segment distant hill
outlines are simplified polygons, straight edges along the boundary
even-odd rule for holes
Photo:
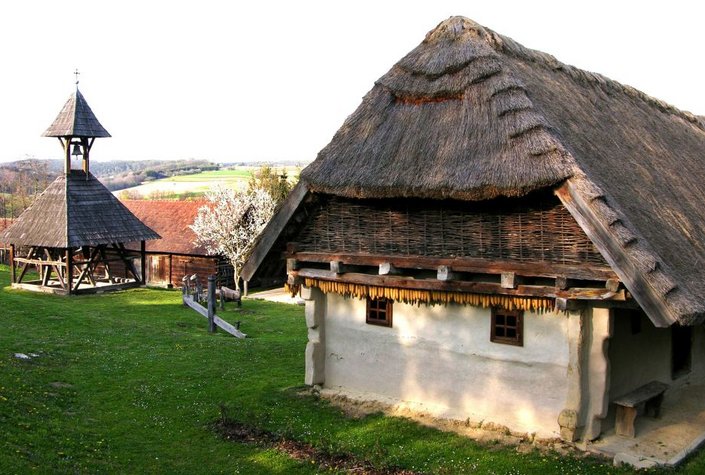
[[[263,165],[286,168],[291,167],[301,167],[300,162],[283,160],[274,162],[247,162],[243,161],[217,164],[204,160],[152,160],[130,161],[125,160],[109,161],[91,160],[91,171],[109,190],[116,191],[134,187],[157,180],[184,175],[191,175],[225,169],[235,166],[257,167]],[[0,218],[6,217],[11,218],[19,216],[24,209],[30,205],[36,195],[42,192],[63,170],[63,159],[25,159],[0,164]]]
[[[98,178],[107,188],[113,191],[136,186],[146,181],[178,175],[190,174],[219,169],[219,165],[213,163],[206,160],[153,160],[131,161],[124,160],[112,161],[103,161],[93,160],[90,165],[92,174]],[[51,182],[63,169],[63,160],[57,159],[44,160],[32,159],[25,159],[0,165],[0,173],[4,170],[15,174],[35,176],[39,174],[46,174],[51,177]]]

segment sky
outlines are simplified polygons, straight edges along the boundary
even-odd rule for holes
[[[79,69],[79,88],[111,138],[98,139],[92,150],[92,160],[179,159],[205,159],[217,162],[294,160],[303,164],[313,160],[380,77],[420,42],[441,21],[453,15],[463,15],[530,48],[550,53],[562,62],[593,71],[632,86],[684,110],[705,116],[702,6],[696,1],[550,1],[470,0],[238,1],[122,0],[118,2],[62,0],[24,0],[4,3],[0,20],[0,162],[29,158],[62,158],[58,140],[41,137],[75,88],[74,70]]]

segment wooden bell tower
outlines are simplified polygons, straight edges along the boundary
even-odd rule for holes
[[[121,289],[145,284],[146,240],[159,239],[159,235],[141,222],[96,178],[90,172],[90,152],[96,137],[111,137],[97,119],[79,89],[76,80],[76,89],[43,136],[59,138],[64,154],[64,171],[5,232],[4,239],[10,244],[12,287],[67,295]],[[140,242],[140,255],[129,252],[123,243]],[[82,156],[82,169],[71,170],[72,156]],[[39,278],[31,281],[27,272],[31,266],[36,268]],[[139,258],[142,269],[138,269],[134,261]],[[22,255],[17,255],[16,250],[20,250]]]

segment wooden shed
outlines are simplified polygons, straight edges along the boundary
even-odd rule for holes
[[[146,283],[152,285],[174,287],[181,287],[183,277],[197,274],[205,287],[208,275],[217,275],[218,286],[233,286],[233,268],[223,256],[209,255],[206,249],[196,244],[196,235],[190,227],[195,221],[199,208],[206,204],[205,200],[184,201],[168,200],[123,200],[122,203],[141,221],[160,234],[161,239],[148,242],[146,246]],[[125,247],[135,251],[139,251],[139,243],[130,243]]]
[[[562,64],[552,56],[529,49],[464,17],[453,17],[436,26],[421,43],[382,76],[312,164],[302,171],[301,181],[267,227],[242,273],[245,280],[263,265],[286,261],[289,289],[305,298],[309,341],[306,350],[306,383],[359,398],[393,401],[446,417],[489,421],[542,436],[592,440],[614,425],[614,400],[656,379],[674,390],[705,379],[705,266],[705,207],[705,126],[702,119],[602,76]]]
[[[13,287],[63,294],[103,291],[123,288],[143,284],[144,269],[137,269],[133,258],[126,251],[124,242],[139,241],[143,255],[145,241],[159,238],[158,234],[142,223],[103,185],[89,172],[90,152],[96,138],[110,136],[97,119],[77,87],[55,120],[43,135],[58,138],[64,152],[64,171],[2,235],[2,240],[10,244],[11,278]],[[81,158],[82,169],[71,169],[71,156]],[[117,263],[127,270],[127,275],[116,275],[111,268]],[[27,270],[35,268],[39,275],[36,279],[27,280]],[[20,247],[27,250],[21,256],[16,252]]]

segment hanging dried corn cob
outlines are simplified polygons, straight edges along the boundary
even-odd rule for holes
[[[538,297],[524,297],[504,295],[477,294],[460,292],[393,288],[340,282],[333,282],[310,278],[305,278],[305,286],[310,287],[317,287],[324,293],[336,293],[344,296],[360,298],[385,298],[410,304],[447,304],[452,303],[486,307],[499,307],[511,310],[516,309],[520,310],[542,312],[555,310],[554,299]],[[284,287],[289,290],[289,286]]]

